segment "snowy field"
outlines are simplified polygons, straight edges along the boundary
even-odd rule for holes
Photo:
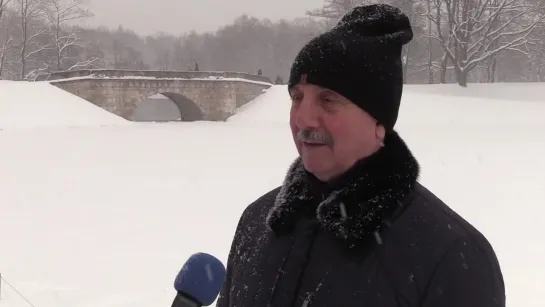
[[[29,83],[25,82],[0,81],[0,130],[45,127],[95,126],[129,124],[130,122],[113,114],[84,101],[80,98],[72,94],[44,82]]]
[[[173,280],[188,256],[197,251],[212,253],[225,262],[238,217],[251,201],[280,184],[289,165],[296,154],[288,128],[289,102],[285,86],[276,86],[246,106],[226,123],[130,123],[46,84],[29,84],[0,81],[0,255],[0,274],[36,307],[135,307],[170,306],[174,297]],[[453,86],[407,86],[397,128],[422,165],[421,181],[486,235],[496,250],[504,273],[509,307],[543,307],[545,303],[542,294],[545,284],[545,232],[543,228],[545,173],[545,97],[545,84],[479,84],[464,90]],[[3,281],[0,292],[0,307],[29,307],[28,303]]]

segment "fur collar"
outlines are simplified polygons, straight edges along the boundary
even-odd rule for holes
[[[314,191],[312,182],[316,178],[305,170],[300,157],[293,162],[276,197],[274,205],[267,216],[267,223],[270,229],[277,235],[288,234],[292,232],[297,221],[304,215],[314,215],[323,228],[343,240],[351,242],[364,240],[379,230],[402,202],[404,198],[410,194],[415,185],[419,175],[419,165],[409,149],[395,131],[389,134],[385,141],[385,146],[375,154],[359,162],[345,175],[341,179],[343,183],[338,187],[333,187],[321,198]]]

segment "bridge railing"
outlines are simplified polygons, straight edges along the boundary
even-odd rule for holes
[[[36,77],[35,81],[49,81],[73,78],[93,77],[108,78],[119,78],[142,77],[164,79],[174,79],[178,78],[187,79],[204,79],[213,77],[218,78],[238,78],[253,81],[272,83],[270,79],[266,77],[242,72],[216,71],[166,71],[144,70],[128,70],[106,69],[85,69],[81,70],[61,71],[48,74],[43,74]]]

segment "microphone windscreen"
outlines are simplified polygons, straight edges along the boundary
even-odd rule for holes
[[[204,253],[195,253],[186,262],[176,277],[174,286],[177,291],[187,295],[196,300],[203,306],[209,306],[214,302],[222,288],[225,278],[226,270],[222,262],[214,256]]]

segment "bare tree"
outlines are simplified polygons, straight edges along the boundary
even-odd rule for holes
[[[324,0],[324,4],[321,8],[312,10],[306,12],[307,15],[312,17],[323,18],[321,27],[323,31],[332,28],[343,15],[359,4],[363,3],[363,0]]]
[[[55,57],[55,70],[64,70],[69,63],[66,61],[72,61],[75,59],[69,56],[67,51],[71,48],[82,48],[84,45],[75,32],[66,33],[67,27],[65,27],[65,23],[76,20],[87,18],[93,16],[84,6],[88,3],[87,0],[45,0],[47,5],[46,11],[48,20],[51,25],[53,34],[53,45],[56,52]],[[94,61],[99,59],[87,59],[83,61],[76,63],[70,66],[77,67],[83,67],[85,62]]]
[[[419,70],[417,67],[421,65],[412,62],[416,62],[419,55],[419,49],[414,48],[416,40],[422,36],[419,32],[423,30],[419,22],[421,22],[420,16],[422,16],[420,4],[413,1],[406,1],[398,6],[404,9],[412,25],[413,32],[414,38],[408,44],[404,45],[402,51],[403,75],[403,79],[406,84],[408,77],[410,73],[415,70]]]
[[[176,37],[165,33],[160,32],[152,36],[147,36],[145,40],[150,49],[154,51],[155,59],[155,66],[162,70],[168,70],[173,68],[175,60],[175,56],[174,51],[176,47],[177,41]]]
[[[322,8],[313,10],[307,12],[307,15],[314,17],[318,17],[331,19],[338,20],[346,13],[357,5],[362,3],[362,0],[325,0]]]
[[[434,82],[433,57],[433,49],[432,32],[433,28],[432,27],[431,18],[426,18],[427,24],[427,59],[428,81],[429,84],[433,84]],[[426,0],[426,8],[427,16],[432,13],[431,12],[431,1],[433,0]]]
[[[433,39],[437,37],[435,33],[435,28],[430,17],[434,14],[434,0],[411,0],[400,3],[407,13],[413,27],[414,37],[411,43],[404,47],[404,56],[409,57],[409,50],[414,49],[410,54],[413,59],[412,65],[408,65],[408,61],[404,63],[406,66],[405,71],[407,77],[419,74],[423,77],[419,81],[431,84],[435,83],[435,73],[441,72],[440,80],[444,83],[447,68],[446,63],[442,58],[437,58],[439,53],[442,53],[438,43]]]
[[[1,80],[4,72],[5,66],[7,63],[7,57],[8,53],[12,51],[13,44],[14,40],[13,35],[11,35],[11,31],[12,25],[11,23],[12,21],[11,19],[5,22],[6,27],[5,28],[5,36],[3,44],[0,47],[0,78]]]
[[[7,54],[11,49],[13,41],[13,37],[11,34],[11,24],[12,20],[10,15],[9,20],[5,21],[6,12],[9,4],[12,0],[0,0],[0,28],[5,26],[5,36],[4,40],[0,46],[0,79],[2,79]]]
[[[115,69],[147,69],[147,66],[144,62],[141,52],[132,47],[128,46],[124,43],[119,40],[115,39],[113,43],[111,54],[112,58],[110,66]]]
[[[537,32],[535,36],[537,43],[531,46],[531,50],[528,62],[529,69],[527,69],[535,74],[530,76],[530,80],[535,81],[541,82],[545,80],[544,76],[545,74],[545,27],[541,27]]]
[[[545,7],[542,0],[535,4],[527,3],[523,0],[434,0],[436,15],[429,14],[428,18],[436,25],[436,32],[434,38],[439,41],[444,53],[441,65],[442,69],[446,71],[447,59],[453,64],[458,84],[462,86],[467,86],[469,72],[504,51],[509,50],[528,53],[526,48],[530,41],[530,35],[538,25],[542,23],[545,17],[543,11]]]
[[[7,9],[8,5],[11,1],[12,0],[0,0],[0,21],[1,21],[4,14]]]
[[[48,26],[44,24],[46,4],[44,0],[16,0],[17,10],[20,20],[20,30],[21,36],[19,57],[18,61],[19,67],[19,79],[25,79],[28,62],[37,54],[50,47],[49,45],[42,42],[42,36],[48,32]]]
[[[3,45],[0,49],[0,80],[2,79],[4,68],[4,66],[6,62],[6,57],[9,51],[10,51],[12,40],[13,42],[13,37],[11,36],[6,36],[6,39]]]

